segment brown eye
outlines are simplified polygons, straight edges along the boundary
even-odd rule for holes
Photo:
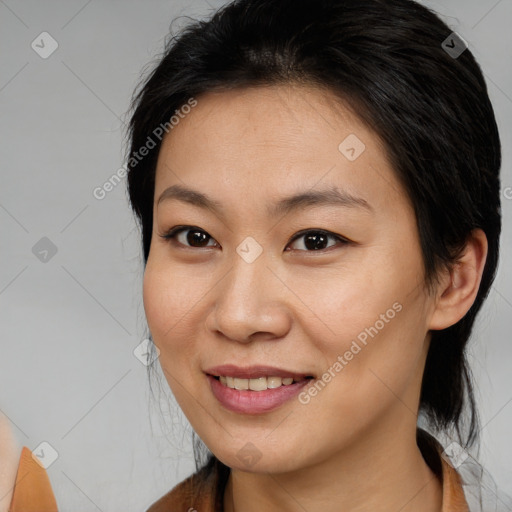
[[[177,226],[161,237],[167,240],[172,240],[187,247],[195,247],[199,248],[204,247],[210,247],[213,245],[208,245],[208,240],[214,240],[207,232],[197,227],[189,226]]]
[[[349,241],[340,236],[323,230],[306,230],[308,231],[303,231],[298,234],[292,239],[292,243],[303,238],[302,247],[296,250],[304,250],[308,252],[322,251],[337,245],[335,244],[327,245],[329,239],[337,241],[344,245],[346,245]]]

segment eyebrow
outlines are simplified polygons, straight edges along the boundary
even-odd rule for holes
[[[371,213],[375,213],[374,209],[365,199],[353,195],[343,190],[334,187],[322,190],[311,190],[292,195],[281,199],[276,203],[272,204],[267,207],[267,215],[270,217],[286,214],[308,206],[327,206],[331,205],[352,208],[361,208]],[[180,185],[173,185],[164,190],[158,199],[157,206],[164,201],[174,199],[191,204],[195,206],[209,210],[218,215],[222,214],[223,208],[221,203],[209,197],[205,194]]]

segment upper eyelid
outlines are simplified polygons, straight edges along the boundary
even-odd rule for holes
[[[346,245],[351,243],[351,241],[345,237],[321,228],[307,228],[309,229],[302,230],[297,233],[291,238],[287,244],[287,246],[299,239],[305,235],[310,232],[319,233],[325,234],[328,237],[335,239],[339,244]],[[333,246],[317,251],[312,251],[298,250],[301,252],[312,254],[319,252],[326,251],[333,248]]]
[[[291,242],[301,237],[310,232],[321,233],[331,237],[343,240],[349,242],[347,241],[349,240],[342,236],[327,230],[319,228],[306,228],[308,229],[301,230],[294,235],[293,236],[290,240],[290,242]]]

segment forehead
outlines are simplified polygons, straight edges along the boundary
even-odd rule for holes
[[[304,145],[304,138],[309,138],[312,144],[327,136],[338,137],[345,126],[349,127],[363,138],[377,138],[362,122],[347,102],[343,102],[329,90],[306,85],[285,84],[277,85],[240,88],[224,91],[204,93],[196,98],[197,104],[188,114],[180,117],[179,124],[173,127],[163,140],[180,144],[194,134],[203,136],[208,131],[208,142],[214,142],[224,146],[228,141],[231,145],[237,141],[241,144],[255,142],[267,142],[274,145],[295,145],[299,138]]]
[[[197,97],[197,105],[174,126],[164,138],[158,159],[156,174],[155,199],[166,188],[173,184],[185,184],[214,189],[234,201],[250,199],[257,193],[270,196],[287,195],[299,189],[336,186],[362,197],[374,195],[374,201],[406,200],[405,195],[388,160],[385,148],[380,138],[362,122],[348,105],[328,91],[308,86],[278,85],[206,93]]]

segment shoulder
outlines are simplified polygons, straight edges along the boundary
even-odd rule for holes
[[[469,454],[457,468],[463,482],[464,490],[469,506],[471,512],[491,511],[496,512],[508,512],[512,511],[512,497],[503,490],[498,487],[493,477],[486,468]]]
[[[471,454],[466,451],[456,442],[447,443],[446,449],[443,444],[430,434],[424,431],[418,431],[418,443],[425,459],[436,475],[441,477],[443,484],[443,511],[484,512],[490,511],[497,512],[512,512],[512,498],[497,487],[495,481],[487,470]]]
[[[191,512],[195,511],[206,512],[214,512],[219,499],[221,495],[218,491],[218,487],[219,477],[217,469],[214,465],[209,464],[200,469],[174,487],[167,493],[149,507],[146,512],[169,512],[178,511]]]
[[[39,463],[39,454],[35,454],[26,446],[20,448],[14,437],[8,418],[0,410],[0,509],[12,512],[29,512],[33,511],[44,512],[57,512],[57,505],[50,481],[44,466]]]
[[[36,461],[42,455],[31,451],[28,447],[23,446],[17,469],[15,486],[14,487],[9,512],[57,512],[58,509],[57,504],[48,475],[44,467],[40,462]],[[44,453],[42,449],[41,450],[44,458]]]

